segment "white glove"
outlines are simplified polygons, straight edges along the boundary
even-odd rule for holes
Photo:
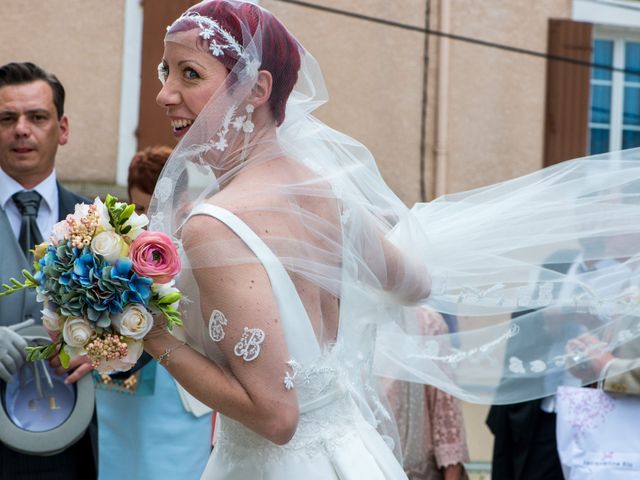
[[[27,344],[26,340],[19,334],[15,332],[12,328],[6,327],[0,327],[0,377],[4,382],[9,383],[13,374],[17,372],[25,362],[26,358],[26,353],[25,348]]]

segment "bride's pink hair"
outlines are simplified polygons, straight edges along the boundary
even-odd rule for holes
[[[261,44],[261,65],[259,69],[269,71],[273,79],[272,91],[269,101],[270,108],[277,125],[281,124],[284,119],[287,100],[297,80],[301,62],[299,44],[277,18],[267,11],[251,3],[245,2],[234,2],[223,0],[213,0],[192,6],[187,12],[195,12],[202,16],[215,20],[220,26],[234,37],[239,44],[243,45],[243,37],[242,24],[249,28],[251,35],[255,35],[260,26]],[[238,60],[226,49],[223,55],[214,57],[219,61],[231,72]],[[177,22],[171,27],[170,32],[176,32],[189,30],[195,26],[193,22],[187,20],[183,22]],[[216,34],[215,38],[218,43],[227,44],[225,40]],[[210,41],[206,41],[207,47]]]

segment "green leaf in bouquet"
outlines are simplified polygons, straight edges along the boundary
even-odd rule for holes
[[[26,279],[34,284],[37,284],[37,281],[29,271],[25,269],[23,269],[22,272],[24,276]]]
[[[51,358],[55,353],[58,343],[50,343],[52,344],[37,346],[29,346],[25,348],[27,361],[31,361],[44,360]]]
[[[38,284],[34,277],[26,270],[22,270],[22,274],[24,275],[25,279],[24,283],[21,282],[14,278],[13,277],[9,279],[10,284],[2,283],[2,287],[5,291],[0,292],[0,297],[9,295],[21,290],[29,288],[35,288]]]
[[[119,219],[119,223],[123,224],[129,219],[134,212],[135,210],[135,205],[133,204],[129,204],[120,214]]]
[[[47,345],[43,352],[43,356],[47,359],[52,357],[55,353],[58,345],[58,343],[52,343],[48,345]]]
[[[117,230],[119,226],[118,221],[119,215],[117,211],[116,202],[117,204],[117,198],[107,193],[104,204],[109,214],[110,220],[110,224]]]
[[[131,225],[127,225],[121,229],[120,232],[121,234],[125,235],[131,231]]]
[[[166,319],[167,329],[172,330],[176,326],[182,326],[182,322],[180,314],[174,309],[168,309],[163,312]]]
[[[70,361],[70,357],[68,353],[63,349],[61,349],[59,353],[59,357],[61,364],[65,369],[69,368]]]
[[[159,299],[158,302],[159,305],[170,305],[174,303],[179,300],[182,296],[183,295],[179,292],[173,292]]]
[[[160,303],[156,298],[151,302],[150,306],[158,309],[165,317],[167,328],[170,330],[172,330],[174,326],[181,326],[183,325],[180,312],[174,308],[169,304]]]
[[[30,362],[38,360],[46,346],[39,346],[35,347],[27,346],[26,348],[25,346],[26,356],[26,360]]]

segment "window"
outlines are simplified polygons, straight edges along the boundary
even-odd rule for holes
[[[640,146],[640,36],[632,38],[615,35],[596,33],[593,44],[593,63],[615,67],[626,71],[614,71],[593,67],[591,73],[590,90],[589,138],[588,142],[589,154],[595,154]]]

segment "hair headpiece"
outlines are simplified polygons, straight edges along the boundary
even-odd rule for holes
[[[231,34],[219,25],[214,19],[204,16],[197,12],[191,11],[187,11],[172,24],[167,28],[168,32],[176,24],[185,20],[191,20],[197,24],[201,31],[198,35],[203,39],[209,41],[209,50],[213,56],[218,57],[223,56],[226,50],[234,52],[234,58],[244,58],[245,52],[240,42]]]

